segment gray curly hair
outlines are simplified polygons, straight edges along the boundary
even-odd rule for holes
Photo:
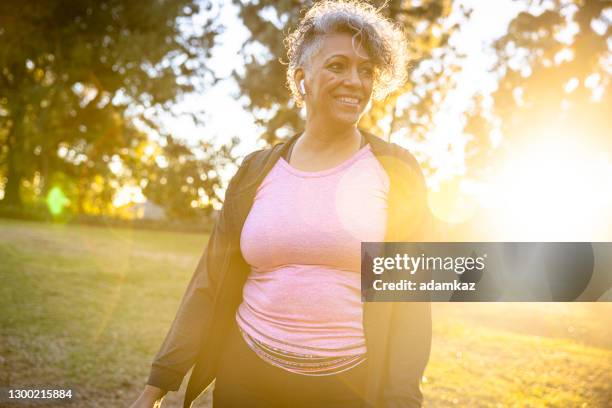
[[[297,28],[284,39],[284,44],[287,49],[288,65],[286,83],[298,105],[302,107],[303,99],[295,84],[294,75],[298,68],[309,67],[310,59],[322,48],[323,36],[336,33],[345,33],[353,34],[353,46],[356,47],[356,41],[364,47],[375,66],[373,93],[373,98],[378,100],[382,99],[405,82],[407,75],[407,66],[408,60],[406,39],[404,33],[392,22],[381,15],[380,10],[362,1],[352,0],[325,0],[314,4],[300,21]]]

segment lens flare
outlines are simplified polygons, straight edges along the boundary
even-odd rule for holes
[[[49,191],[46,200],[47,206],[50,212],[54,216],[59,216],[63,211],[65,207],[69,205],[70,202],[63,192],[60,187],[56,186]]]

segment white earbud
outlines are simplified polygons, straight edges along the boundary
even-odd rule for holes
[[[305,95],[306,93],[304,84],[304,80],[301,80],[299,86],[300,91],[302,95]]]

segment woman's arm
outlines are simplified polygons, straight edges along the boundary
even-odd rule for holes
[[[154,359],[147,384],[169,391],[177,391],[185,375],[193,365],[200,351],[205,333],[211,317],[209,313],[213,303],[220,271],[219,259],[223,257],[223,248],[226,244],[224,236],[224,216],[221,214],[214,228],[205,251],[201,257],[186,290],[174,320],[159,351]]]
[[[229,255],[231,238],[229,233],[230,215],[225,204],[218,217],[208,242],[207,248],[201,257],[184,295],[175,318],[162,345],[153,362],[147,384],[165,391],[174,391],[178,390],[185,375],[194,364],[199,354],[212,319],[211,313],[225,262]],[[226,194],[226,198],[233,189],[237,187],[250,159],[255,154],[250,154],[243,162],[238,171],[230,182]]]
[[[163,398],[166,393],[165,391],[159,388],[150,385],[146,385],[144,389],[138,398],[129,408],[160,408]]]

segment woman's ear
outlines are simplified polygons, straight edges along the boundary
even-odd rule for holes
[[[306,94],[305,85],[304,83],[305,79],[303,70],[300,68],[295,71],[294,79],[298,90],[303,97]]]

